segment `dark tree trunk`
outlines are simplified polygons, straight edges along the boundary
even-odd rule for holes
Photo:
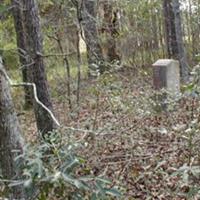
[[[103,73],[105,70],[104,60],[102,51],[99,40],[99,34],[97,28],[97,21],[96,23],[97,17],[97,1],[91,0],[83,0],[82,11],[82,24],[84,31],[85,40],[87,48],[87,53],[89,69],[89,76],[97,76],[99,72],[100,73]]]
[[[111,2],[107,0],[103,2],[104,18],[104,20],[102,32],[106,34],[107,39],[106,40],[106,47],[105,45],[106,50],[107,58],[109,62],[118,61],[120,60],[120,57],[117,52],[117,48],[116,39],[119,34],[118,31],[118,25],[117,27],[118,20],[117,15],[117,11],[114,11],[113,8],[112,2]]]
[[[50,99],[50,96],[45,69],[44,61],[42,56],[43,50],[43,43],[41,30],[40,26],[38,9],[37,2],[34,0],[22,0],[23,2],[24,8],[25,28],[27,39],[28,53],[31,58],[34,62],[34,65],[31,67],[32,75],[33,82],[36,84],[38,97],[41,102],[51,110],[53,110],[52,107],[52,103]],[[55,124],[50,116],[46,110],[36,103],[34,103],[34,108],[37,124],[38,130],[43,133],[46,133],[53,130],[55,128]]]
[[[166,41],[168,56],[171,58],[177,58],[178,56],[178,48],[176,36],[175,23],[175,18],[172,5],[172,0],[164,0],[163,3],[163,8],[165,24]]]
[[[181,24],[182,24],[181,20],[181,16],[180,5],[179,0],[173,0],[173,10],[175,18],[175,24],[176,36],[178,48],[178,59],[180,63],[181,67],[181,76],[184,82],[188,81],[189,75],[189,64],[188,66],[185,50],[183,40],[183,33]]]
[[[23,8],[19,1],[13,0],[12,0],[13,12],[14,23],[16,32],[17,45],[19,56],[20,62],[22,66],[22,72],[23,82],[31,82],[30,73],[27,73],[30,71],[27,65],[29,63],[28,58],[29,60],[26,49],[26,41],[24,28],[23,21],[24,20],[23,16],[23,12],[22,10]],[[26,86],[24,87],[25,99],[25,108],[29,108],[32,107],[32,92],[30,87]]]
[[[4,73],[2,72],[5,70],[2,64],[2,61],[0,57],[0,159],[0,167],[2,171],[3,177],[4,179],[13,180],[20,180],[21,176],[22,176],[19,164],[20,164],[18,160],[18,163],[15,159],[16,156],[22,153],[23,141],[23,140],[20,134],[21,134],[17,117],[15,112],[14,107],[12,100],[9,86]],[[22,185],[20,185],[10,188],[10,192],[9,190],[10,195],[9,199],[13,200],[14,199],[25,199],[25,196],[24,191]]]
[[[181,77],[185,83],[188,79],[189,71],[189,68],[186,57],[185,50],[183,42],[183,38],[181,22],[180,8],[179,1],[177,0],[163,0],[163,8],[165,24],[167,50],[169,58],[173,58],[179,60],[181,68]]]

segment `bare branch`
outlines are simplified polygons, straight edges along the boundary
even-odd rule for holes
[[[38,98],[37,93],[37,89],[35,84],[33,83],[23,83],[25,82],[19,83],[14,83],[10,78],[7,73],[4,69],[3,66],[1,58],[0,60],[0,71],[5,77],[11,86],[15,87],[22,86],[31,86],[33,88],[33,92],[34,96],[36,102],[47,111],[57,126],[61,126],[57,119],[55,117],[51,110],[44,105]]]
[[[76,53],[76,52],[65,53],[59,54],[47,54],[45,55],[39,52],[37,52],[37,55],[45,58],[48,57],[64,57],[72,55]]]

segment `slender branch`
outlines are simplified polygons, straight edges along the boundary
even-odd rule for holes
[[[46,57],[55,57],[53,56],[57,57],[61,56],[59,57],[64,57],[72,55],[76,53],[76,52],[65,53],[57,54],[47,54],[45,55],[39,52],[37,52],[37,55],[45,58]]]
[[[50,110],[38,99],[36,85],[33,83],[26,83],[22,82],[20,83],[16,83],[12,81],[3,67],[2,60],[0,56],[0,73],[2,73],[10,85],[14,87],[25,86],[29,86],[33,87],[33,90],[35,101],[48,112],[53,120],[57,125],[57,126],[62,127],[66,129],[68,129],[75,132],[75,131],[79,132],[83,132],[83,135],[79,141],[84,140],[87,136],[89,134],[93,134],[97,135],[98,133],[92,130],[82,129],[71,127],[65,126],[61,126],[61,125],[58,121],[54,115],[51,110]]]
[[[31,63],[24,65],[20,66],[19,69],[27,68],[30,67],[35,64],[35,62],[31,62]]]
[[[70,82],[71,78],[70,68],[68,58],[68,56],[73,54],[77,52],[72,52],[70,55],[70,53],[65,55],[64,50],[62,44],[61,38],[60,38],[58,33],[56,31],[55,36],[53,35],[48,35],[48,37],[54,39],[57,43],[59,47],[61,54],[62,55],[64,55],[63,61],[64,61],[66,71],[67,75],[67,85],[68,101],[70,110],[72,110],[71,94],[71,86]]]
[[[0,71],[5,77],[11,86],[15,87],[22,86],[29,86],[33,88],[33,92],[34,96],[36,102],[47,111],[57,126],[61,126],[57,119],[55,117],[51,110],[44,105],[38,98],[36,85],[33,83],[23,83],[25,82],[19,83],[14,83],[10,78],[4,69],[2,64],[2,60],[0,60]]]

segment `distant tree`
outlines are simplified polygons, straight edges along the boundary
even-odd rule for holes
[[[27,53],[26,38],[23,21],[24,21],[23,14],[23,8],[21,3],[20,5],[20,1],[12,0],[12,4],[13,8],[12,11],[14,22],[16,34],[17,46],[18,51],[19,55],[20,62],[22,66],[22,72],[23,82],[30,82],[31,80],[30,73],[27,73],[30,71],[27,65],[29,62],[29,58]],[[25,99],[25,108],[29,108],[32,107],[32,95],[31,88],[27,86],[24,87]]]
[[[112,2],[108,0],[103,0],[101,1],[103,8],[104,15],[103,17],[103,21],[102,34],[103,32],[106,36],[106,42],[105,47],[106,55],[107,59],[109,62],[118,61],[120,60],[120,56],[118,55],[117,48],[117,43],[116,41],[119,34],[118,25],[118,11],[113,9],[113,2]]]
[[[166,35],[166,39],[168,55],[171,58],[178,59],[180,63],[181,67],[181,76],[184,82],[188,80],[189,71],[189,67],[188,65],[183,42],[183,37],[181,20],[180,9],[180,5],[179,0],[163,0],[163,7],[165,23]]]
[[[172,0],[164,0],[163,3],[163,8],[165,24],[166,39],[167,49],[168,56],[171,57],[178,55],[178,47],[176,37],[175,22],[173,9],[172,4]]]
[[[83,0],[82,5],[82,18],[81,20],[84,32],[84,35],[87,48],[87,54],[89,69],[89,76],[95,76],[99,73],[103,73],[105,70],[105,66],[104,59],[102,51],[99,40],[99,35],[97,27],[97,5],[98,7],[97,1],[91,0]]]
[[[27,51],[30,57],[30,58],[34,63],[31,67],[32,77],[33,81],[35,84],[37,88],[37,92],[39,100],[46,106],[51,110],[53,110],[50,95],[46,74],[44,62],[42,54],[43,54],[43,43],[42,34],[40,26],[40,22],[39,18],[38,7],[36,0],[19,0],[23,3],[24,9],[24,22],[27,41],[27,47],[28,47]],[[55,123],[46,110],[36,103],[34,103],[34,111],[35,113],[38,130],[43,133],[46,133],[53,130],[55,127]]]
[[[22,139],[18,121],[12,100],[8,81],[6,78],[4,69],[5,70],[2,64],[2,60],[0,57],[0,159],[0,168],[2,172],[3,178],[9,180],[21,181],[22,176],[19,164],[15,159],[16,156],[22,153],[24,144]],[[25,199],[25,194],[22,185],[18,185],[11,188],[10,189],[9,194],[9,199]]]

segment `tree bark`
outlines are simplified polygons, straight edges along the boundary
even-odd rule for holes
[[[172,58],[177,58],[178,54],[178,46],[176,36],[175,22],[175,18],[172,5],[172,0],[164,0],[163,3],[163,8],[165,24],[166,42],[167,48],[167,52],[169,57]]]
[[[1,156],[0,163],[0,167],[2,171],[3,177],[4,179],[13,180],[20,180],[20,178],[22,178],[19,161],[15,161],[15,157],[20,154],[22,154],[23,150],[22,148],[24,144],[24,142],[21,136],[21,132],[19,126],[18,120],[15,112],[14,107],[12,100],[9,86],[4,73],[3,72],[4,68],[2,64],[2,60],[0,57],[0,158]],[[12,187],[9,192],[10,194],[9,199],[13,200],[14,199],[25,199],[25,194],[22,185],[17,185],[19,186]]]
[[[163,8],[165,23],[166,40],[168,56],[175,59],[179,60],[181,66],[180,71],[181,77],[184,82],[187,82],[189,77],[189,67],[187,61],[185,50],[183,42],[183,36],[181,23],[180,6],[179,0],[163,0]]]
[[[106,50],[107,58],[109,62],[120,61],[120,57],[117,52],[117,48],[116,39],[118,35],[119,35],[117,26],[118,20],[117,15],[117,11],[114,11],[113,8],[112,2],[108,1],[110,0],[107,0],[103,1],[104,19],[102,20],[104,20],[102,32],[106,34],[106,42],[105,46]]]
[[[181,24],[182,24],[181,20],[180,9],[180,5],[179,0],[173,0],[173,10],[175,18],[175,25],[176,35],[178,50],[178,59],[180,63],[181,67],[181,76],[184,82],[187,82],[189,77],[189,64],[188,66],[185,50],[183,40],[183,33]]]
[[[50,99],[50,94],[48,85],[47,80],[44,62],[42,55],[43,53],[43,42],[40,24],[39,18],[38,7],[36,0],[20,0],[23,2],[24,8],[25,27],[28,49],[28,53],[31,58],[34,62],[34,63],[31,68],[33,81],[36,84],[38,97],[41,102],[51,110],[53,110],[52,103]],[[56,126],[49,114],[41,106],[36,103],[34,103],[34,111],[35,113],[38,130],[42,133],[46,133],[53,130]]]
[[[16,34],[17,46],[19,55],[19,59],[22,66],[22,74],[23,82],[31,82],[30,72],[29,74],[28,72],[30,71],[27,65],[29,62],[27,53],[26,40],[23,22],[24,20],[23,16],[23,12],[22,10],[23,8],[19,1],[13,0],[12,0],[12,4],[13,8],[12,12],[13,14],[14,23]],[[30,87],[26,86],[24,87],[25,101],[25,106],[24,104],[25,109],[32,107],[32,91]]]
[[[99,34],[97,30],[97,21],[96,23],[97,17],[97,1],[91,0],[83,0],[82,11],[82,24],[84,32],[85,39],[87,50],[87,54],[89,69],[89,76],[95,77],[96,75],[97,77],[100,72],[102,74],[105,70],[105,66],[104,59],[102,51],[99,40]]]

